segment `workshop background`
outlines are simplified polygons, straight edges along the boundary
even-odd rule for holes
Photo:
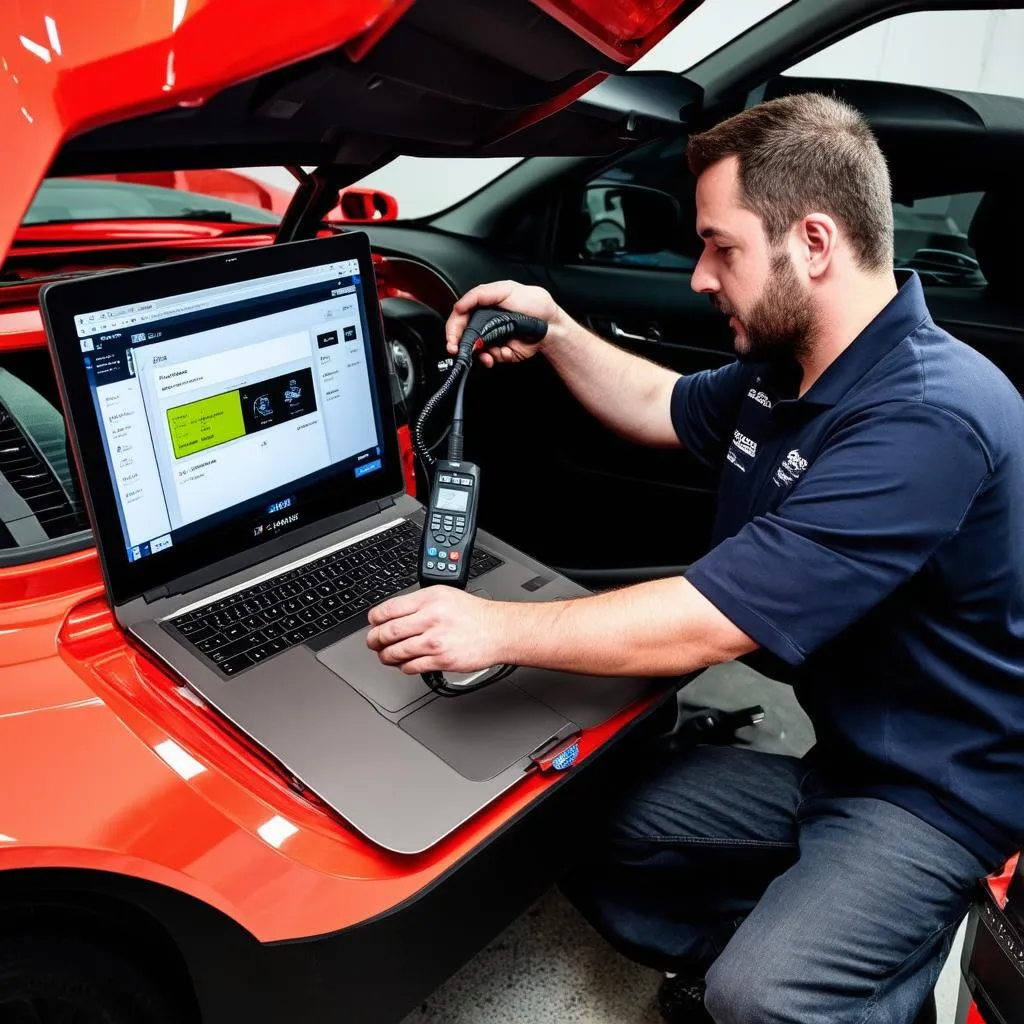
[[[660,977],[621,958],[591,931],[560,895],[552,891],[405,1020],[405,1024],[507,1024],[513,1022],[580,1024],[658,1024],[655,994]],[[1024,97],[1024,11],[949,11],[907,14],[866,29],[791,69],[793,74],[885,81]],[[787,689],[740,666],[720,666],[703,674],[680,694],[685,703],[735,709],[761,702],[769,713],[763,726],[740,733],[756,748],[799,755],[813,742],[812,729]],[[398,198],[400,217],[414,218],[438,212],[478,189],[517,161],[513,159],[490,160],[422,159],[403,157],[359,183],[387,191]],[[707,0],[700,9],[635,65],[635,70],[684,70],[737,34],[785,4],[785,0]],[[956,1004],[962,929],[937,987],[938,1024],[953,1024]],[[294,180],[281,168],[262,168],[250,173],[278,187],[292,188]]]

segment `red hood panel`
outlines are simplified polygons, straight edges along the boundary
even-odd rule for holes
[[[397,0],[346,0],[342,3],[311,3],[283,18],[279,0],[107,0],[8,0],[0,30],[0,130],[9,158],[0,195],[0,251],[6,253],[21,218],[64,141],[80,132],[111,122],[201,100],[231,84],[336,47],[366,32]]]

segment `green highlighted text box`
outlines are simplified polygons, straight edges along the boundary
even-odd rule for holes
[[[246,433],[239,392],[235,390],[172,408],[166,411],[175,457],[180,458],[226,442],[242,436]]]

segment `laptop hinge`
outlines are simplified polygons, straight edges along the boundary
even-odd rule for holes
[[[265,559],[272,558],[298,547],[395,505],[396,499],[392,496],[384,499],[377,499],[326,520],[322,520],[310,528],[281,538],[276,548],[272,541],[264,550],[262,557],[254,558],[245,552],[145,592],[142,596],[147,605],[157,600],[188,592],[224,578],[233,573],[253,568]]]

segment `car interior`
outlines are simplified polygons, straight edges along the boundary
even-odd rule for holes
[[[401,422],[410,422],[445,374],[444,319],[455,297],[481,281],[514,278],[546,287],[571,314],[613,342],[686,374],[732,359],[730,335],[721,315],[688,285],[701,245],[694,230],[693,183],[684,167],[688,124],[670,122],[664,112],[692,96],[679,77],[652,75],[638,83],[658,97],[663,111],[645,129],[649,137],[618,145],[615,154],[527,159],[452,210],[421,221],[368,226],[374,249],[415,284],[384,297],[384,314],[394,365]],[[467,396],[466,455],[484,468],[481,521],[487,528],[587,586],[598,588],[672,571],[693,561],[706,549],[713,507],[714,475],[685,452],[641,449],[612,435],[586,415],[542,359],[520,367],[475,375]],[[780,74],[743,102],[810,89],[831,90],[866,111],[892,168],[897,265],[919,272],[937,321],[997,363],[1019,387],[1024,386],[1024,329],[1020,325],[1018,230],[1024,226],[1024,202],[1015,183],[1024,164],[1024,101],[874,82],[806,79]],[[0,525],[0,549],[50,541],[73,545],[86,525],[72,466],[65,456],[59,403],[48,359],[43,350],[4,352],[0,372],[0,411],[4,441],[0,470],[13,491],[27,501],[39,523],[26,525],[25,506],[9,500]],[[17,247],[3,267],[11,302],[25,301]],[[581,122],[610,116],[595,99],[570,115]],[[128,265],[135,256],[125,252],[97,256],[97,264]]]
[[[380,226],[371,232],[381,251],[429,260],[460,292],[481,280],[511,277],[545,286],[571,314],[611,341],[685,373],[731,361],[731,341],[721,317],[689,287],[689,273],[700,254],[693,213],[693,184],[684,168],[685,128],[606,161],[579,161],[539,189],[511,202],[481,237],[453,211],[422,225]],[[643,450],[609,434],[580,408],[542,359],[507,370],[479,374],[467,399],[467,450],[483,467],[500,466],[484,493],[485,513],[496,528],[587,585],[609,585],[664,572],[691,562],[705,550],[713,511],[714,476],[684,452]],[[890,162],[893,177],[897,265],[919,273],[937,321],[993,360],[1020,388],[1024,386],[1015,232],[1024,210],[1014,185],[1024,158],[1024,101],[886,84],[779,76],[758,95],[824,88],[842,95],[868,113]],[[488,191],[515,193],[514,182],[504,179],[470,202],[485,207]]]

